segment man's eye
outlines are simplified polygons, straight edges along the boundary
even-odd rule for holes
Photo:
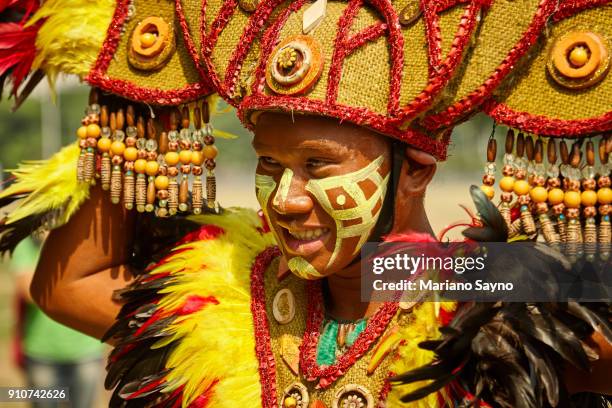
[[[313,168],[317,168],[322,167],[333,163],[330,162],[325,160],[319,159],[309,159],[307,162],[307,166]]]
[[[275,160],[270,157],[263,156],[259,158],[260,165],[261,164],[265,166],[278,166],[279,164],[279,162]]]

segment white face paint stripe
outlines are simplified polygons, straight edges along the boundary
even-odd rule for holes
[[[286,168],[283,173],[280,181],[278,187],[277,192],[273,199],[273,205],[279,208],[283,209],[285,205],[285,202],[287,198],[294,174],[290,168]]]
[[[255,182],[257,198],[262,210],[266,211],[267,205],[271,195],[276,187],[276,183],[273,178],[273,177],[256,173],[255,178]]]

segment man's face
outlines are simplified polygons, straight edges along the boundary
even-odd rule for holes
[[[390,145],[384,137],[366,129],[332,119],[319,117],[264,113],[258,119],[253,145],[259,159],[256,177],[256,187],[257,197],[292,272],[306,279],[316,279],[339,272],[351,263],[362,246],[370,236],[381,212],[388,182],[391,165]]]

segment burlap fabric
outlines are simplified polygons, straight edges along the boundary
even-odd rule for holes
[[[156,0],[152,1],[140,0],[127,1],[119,0],[106,40],[96,63],[87,79],[89,83],[102,89],[136,101],[162,105],[176,105],[208,95],[213,92],[208,79],[199,69],[196,53],[189,53],[189,45],[185,41],[182,25],[175,8],[175,2],[168,0]],[[176,46],[170,57],[159,68],[147,70],[139,69],[129,63],[128,54],[134,29],[147,17],[161,17],[169,24],[174,34]],[[197,13],[199,2],[187,2],[189,14]]]

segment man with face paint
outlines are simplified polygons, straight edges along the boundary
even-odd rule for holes
[[[242,122],[254,132],[253,146],[258,158],[255,183],[262,214],[242,209],[225,209],[221,214],[193,216],[187,222],[190,232],[168,251],[148,251],[147,243],[158,243],[157,235],[137,235],[134,216],[108,203],[98,187],[66,225],[52,232],[32,288],[36,301],[54,318],[117,345],[109,360],[107,386],[115,389],[111,406],[316,408],[457,407],[480,398],[497,407],[555,406],[570,394],[587,391],[609,394],[610,346],[603,337],[608,331],[584,325],[559,337],[548,331],[512,331],[504,317],[518,309],[463,305],[448,329],[438,330],[452,320],[456,304],[365,302],[360,298],[360,250],[366,241],[379,241],[389,234],[432,233],[423,204],[424,193],[435,171],[436,161],[445,159],[452,126],[483,108],[498,121],[524,131],[577,137],[607,129],[599,122],[564,123],[567,118],[585,120],[593,111],[567,112],[590,104],[564,100],[547,112],[549,123],[527,102],[533,91],[516,80],[500,85],[548,22],[581,17],[581,11],[597,5],[556,7],[557,2],[537,1],[515,7],[512,2],[458,1],[437,2],[331,1],[212,1],[204,9],[190,1],[176,2],[176,14],[192,59],[210,75],[217,93],[237,108]],[[572,372],[573,356],[585,356],[588,342],[589,357],[598,356],[589,375]],[[433,363],[412,375],[413,385],[391,380],[397,375]],[[504,36],[470,41],[479,31],[490,36],[504,26]],[[587,35],[581,43],[604,47],[606,41]],[[605,320],[571,309],[585,321],[604,324]],[[576,51],[575,61],[608,53]],[[483,191],[491,193],[495,177],[486,172]],[[533,80],[550,93],[559,89],[538,77]],[[524,306],[525,319],[541,315],[537,308]],[[439,344],[438,355],[418,344]],[[585,86],[610,80],[588,78]],[[510,189],[525,203],[531,197]],[[553,96],[562,99],[572,93],[564,90]],[[507,26],[509,18],[526,23]],[[72,304],[76,295],[84,308]],[[204,36],[194,42],[193,31]],[[487,167],[494,169],[495,154]],[[531,207],[521,204],[523,214]]]

